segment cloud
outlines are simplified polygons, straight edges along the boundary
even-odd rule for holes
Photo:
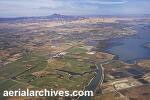
[[[122,5],[128,1],[124,0],[49,0],[50,2],[45,5],[41,5],[41,6],[37,8],[44,11],[48,10],[47,11],[51,12],[55,12],[67,14],[81,14],[79,15],[88,14],[96,14],[94,13],[98,14],[96,12],[100,13],[113,12],[110,5],[114,5],[115,7],[119,7],[117,6]],[[119,10],[115,10],[115,12],[117,11]],[[114,7],[113,9],[115,9]]]
[[[114,5],[123,4],[127,3],[127,0],[88,0],[88,3],[95,4],[108,5]]]

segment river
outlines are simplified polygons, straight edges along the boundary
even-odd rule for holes
[[[97,64],[96,65],[97,69],[96,74],[96,76],[92,79],[91,80],[87,86],[85,87],[84,91],[91,91],[95,92],[96,89],[98,85],[103,83],[104,77],[104,70],[102,66],[102,65],[110,63],[112,61],[103,61],[105,62],[100,62]],[[89,96],[82,96],[77,99],[79,100],[91,100],[91,97]]]

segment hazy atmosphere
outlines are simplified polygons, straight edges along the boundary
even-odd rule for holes
[[[150,0],[0,0],[0,100],[150,100]]]
[[[0,17],[13,17],[32,16],[43,16],[50,15],[54,13],[57,13],[69,15],[98,15],[102,14],[103,15],[122,14],[149,14],[149,11],[148,11],[150,8],[149,3],[150,5],[150,0],[0,0],[0,5],[1,3],[0,9],[0,13],[1,11]]]

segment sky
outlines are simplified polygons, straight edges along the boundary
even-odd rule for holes
[[[119,15],[138,14],[150,14],[150,0],[0,0],[0,17],[17,17],[36,16],[47,16],[56,13],[67,15]]]

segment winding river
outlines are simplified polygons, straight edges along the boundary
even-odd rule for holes
[[[97,64],[96,65],[97,70],[96,71],[96,76],[92,79],[91,80],[87,86],[85,87],[84,91],[93,91],[93,93],[96,89],[98,85],[98,84],[102,84],[104,79],[104,70],[102,66],[103,64],[107,64],[111,62],[109,61],[103,61],[105,62],[101,62]],[[91,97],[89,96],[82,96],[77,99],[79,100],[91,100]]]

